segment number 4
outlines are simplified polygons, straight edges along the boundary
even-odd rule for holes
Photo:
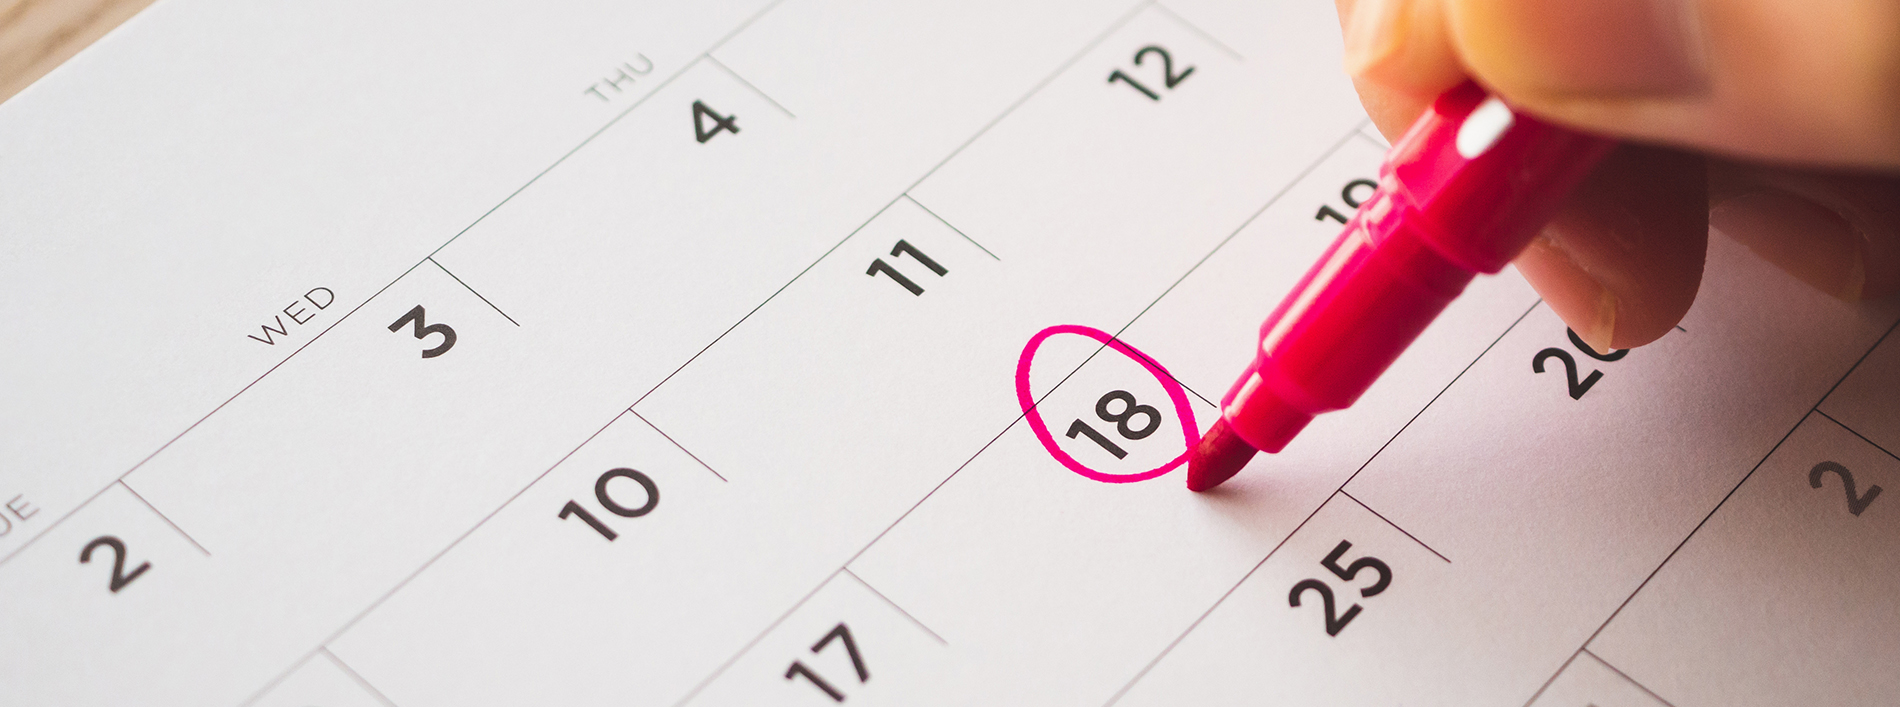
[[[722,130],[731,132],[735,134],[740,131],[736,123],[736,115],[721,115],[698,100],[695,100],[692,107],[695,133],[697,141],[702,144],[706,143]],[[705,118],[711,118],[714,124],[710,130],[706,129]]]

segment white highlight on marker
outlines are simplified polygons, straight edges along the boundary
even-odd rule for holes
[[[1504,132],[1514,124],[1514,116],[1508,107],[1493,95],[1488,98],[1469,114],[1460,128],[1455,141],[1457,152],[1466,159],[1475,158],[1490,148]]]

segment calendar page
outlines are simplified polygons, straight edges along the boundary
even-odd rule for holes
[[[1218,416],[1215,402],[1252,353],[1256,327],[1368,194],[1384,148],[1344,75],[1331,3],[1239,0],[762,0],[528,3],[164,0],[0,110],[0,704],[315,707],[522,705],[1415,705],[1587,707],[1892,704],[1900,677],[1900,496],[1900,340],[1894,301],[1847,305],[1805,287],[1715,234],[1698,302],[1674,332],[1641,349],[1598,353],[1583,345],[1514,271],[1477,281],[1366,395],[1212,494],[1184,490],[1183,452]]]

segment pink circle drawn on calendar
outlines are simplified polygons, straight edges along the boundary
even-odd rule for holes
[[[1015,382],[1019,404],[1031,429],[1050,455],[1067,468],[1089,479],[1109,483],[1126,483],[1142,481],[1163,475],[1183,464],[1187,458],[1189,449],[1199,437],[1193,411],[1183,387],[1161,366],[1151,358],[1102,330],[1080,325],[1058,325],[1046,328],[1031,338],[1023,350],[1016,369]],[[1130,474],[1113,474],[1097,471],[1078,461],[1059,446],[1042,417],[1030,388],[1029,376],[1034,357],[1043,342],[1054,336],[1063,334],[1081,335],[1095,340],[1141,364],[1155,379],[1167,393],[1181,423],[1184,445],[1182,453],[1163,465],[1142,472]]]

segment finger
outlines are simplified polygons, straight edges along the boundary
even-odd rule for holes
[[[1900,166],[1900,30],[1900,3],[1885,0],[1609,0],[1527,2],[1523,0],[1442,0],[1451,43],[1461,63],[1476,79],[1517,107],[1558,121],[1612,135],[1706,150],[1752,159],[1841,166]]]
[[[1388,139],[1396,140],[1436,96],[1463,81],[1465,76],[1450,43],[1441,0],[1335,0],[1345,39],[1345,63],[1370,117]]]
[[[1900,289],[1900,176],[1810,172],[1718,162],[1710,164],[1711,226],[1807,284],[1846,301],[1882,298]]]
[[[1668,332],[1691,306],[1701,279],[1708,227],[1707,190],[1703,159],[1697,155],[1660,148],[1624,145],[1611,154],[1572,195],[1559,213],[1515,263],[1549,306],[1587,343],[1600,352],[1647,344]]]

